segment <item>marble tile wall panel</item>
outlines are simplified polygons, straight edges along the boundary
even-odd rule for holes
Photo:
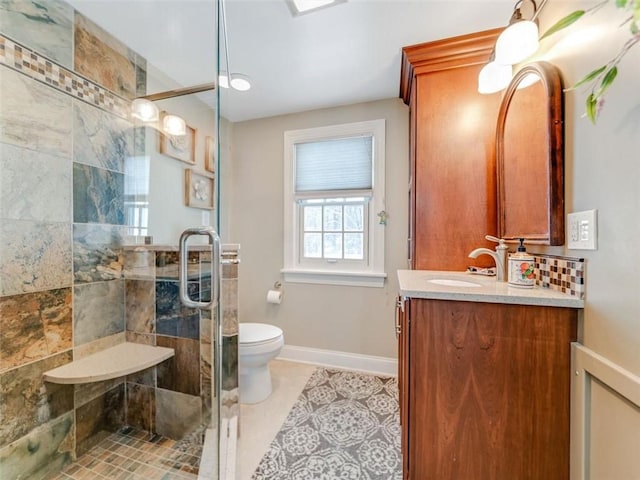
[[[154,251],[148,250],[143,247],[139,247],[132,250],[125,248],[124,267],[124,275],[126,279],[149,280],[155,280],[156,273],[155,272],[156,252]]]
[[[71,286],[71,233],[69,224],[10,220],[3,220],[0,224],[0,287],[0,296],[11,295],[49,289]]]
[[[127,376],[126,379],[127,382],[151,387],[155,387],[157,384],[156,380],[157,376],[157,367],[154,366]]]
[[[74,64],[76,72],[101,85],[115,93],[126,98],[132,99],[137,96],[136,54],[121,42],[113,37],[78,12],[75,17],[75,38]]]
[[[239,327],[238,326],[238,279],[222,279],[221,284],[221,294],[220,305],[222,313],[222,327],[223,335],[237,335]]]
[[[200,352],[200,346],[197,340],[157,335],[157,345],[167,347],[174,348],[175,352],[175,356],[158,365],[157,370],[157,383],[158,387],[183,393],[200,396],[200,370],[199,366]]]
[[[115,281],[101,282],[74,286],[74,345],[80,345],[124,331],[124,284],[122,280],[113,280]]]
[[[74,416],[72,411],[61,416],[55,420],[33,430],[27,435],[0,450],[0,471],[3,479],[19,479],[40,480],[48,478],[52,474],[59,471],[74,459]]]
[[[173,439],[180,439],[192,432],[201,425],[201,401],[200,397],[163,389],[157,389],[156,394],[156,432]]]
[[[36,427],[46,423],[73,409],[73,386],[44,382],[42,377],[43,373],[49,370],[68,363],[72,360],[72,352],[68,351],[0,374],[0,416],[3,420],[0,424],[0,447],[3,447],[25,435]]]
[[[73,211],[75,223],[99,223],[115,225],[125,225],[124,200],[124,174],[98,168],[82,164],[74,163],[73,168]]]
[[[212,313],[216,313],[209,310],[202,310],[200,318],[200,348],[201,354],[200,365],[202,378],[211,379],[213,350],[212,339],[212,327],[213,329]]]
[[[66,95],[10,69],[0,65],[0,142],[66,158],[71,158],[72,144],[72,117],[71,98]]]
[[[126,331],[126,341],[129,342],[138,343],[147,345],[151,345],[156,346],[156,334],[144,334],[130,331]]]
[[[59,353],[72,348],[72,302],[71,287],[32,293],[0,297],[0,330],[2,334],[0,338],[0,372],[52,355]]]
[[[156,333],[164,335],[194,339],[199,339],[199,311],[182,305],[179,295],[179,286],[178,282],[172,281],[156,281]],[[188,282],[188,292],[190,297],[195,300],[199,300],[198,288],[198,284],[194,282]]]
[[[151,280],[125,280],[125,304],[126,330],[141,333],[155,333],[156,284]]]
[[[74,385],[74,404],[76,409],[102,396],[106,393],[124,384],[124,380],[121,376],[113,379],[100,382],[93,382]]]
[[[228,391],[232,390],[238,387],[238,335],[227,336],[223,334],[222,359],[221,373],[222,379],[222,389]]]
[[[76,409],[76,453],[79,457],[98,443],[111,433],[116,431],[124,424],[125,418],[124,397],[125,389],[124,384],[121,384],[103,395]]]
[[[123,238],[126,232],[125,227],[120,227],[95,224],[73,224],[73,245],[74,285],[84,283],[117,279],[122,277],[124,263]]]
[[[52,87],[56,90],[70,95],[92,105],[97,106],[128,120],[130,113],[130,100],[125,99],[75,73],[71,70],[59,65],[46,57],[27,47],[15,42],[0,33],[0,64]]]
[[[43,153],[7,144],[0,144],[0,170],[3,174],[0,178],[0,218],[56,222],[71,222],[71,162],[69,158],[61,157]]]
[[[67,68],[72,68],[73,52],[73,8],[65,2],[58,0],[37,1],[33,0],[1,0],[0,5],[0,32],[39,52]]]
[[[132,426],[140,428],[150,432],[155,432],[155,421],[156,417],[155,398],[155,388],[133,383],[127,383],[127,397],[126,424]]]
[[[91,165],[110,170],[124,173],[126,159],[134,155],[134,131],[131,123],[105,111],[74,99],[73,108],[74,113],[73,120],[73,158],[75,162]]]
[[[125,332],[121,332],[107,336],[91,342],[80,345],[76,345],[73,351],[74,355],[74,360],[78,360],[95,353],[117,345],[126,341],[126,337]]]

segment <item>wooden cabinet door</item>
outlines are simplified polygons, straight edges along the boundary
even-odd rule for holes
[[[468,253],[481,246],[494,247],[483,238],[488,234],[495,235],[497,231],[495,136],[497,118],[501,95],[480,95],[477,90],[478,74],[490,56],[500,29],[496,29],[403,48],[401,78],[401,96],[411,109],[410,126],[411,183],[410,202],[410,255],[412,268],[434,270],[465,270],[469,264]],[[473,262],[478,265],[491,266],[491,258],[484,256]]]
[[[569,479],[570,342],[576,339],[577,311],[573,309],[546,307],[412,299],[411,306],[408,383],[410,389],[408,401],[409,420],[402,428],[408,427],[409,480],[512,480]]]

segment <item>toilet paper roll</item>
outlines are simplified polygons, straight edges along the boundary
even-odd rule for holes
[[[281,303],[283,294],[282,291],[276,290],[269,290],[267,294],[267,302],[270,303],[275,304],[279,304]]]

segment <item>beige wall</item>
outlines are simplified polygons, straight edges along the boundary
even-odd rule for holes
[[[397,289],[394,271],[406,266],[407,170],[407,108],[396,99],[234,124],[233,147],[233,187],[230,241],[242,243],[242,263],[240,277],[240,321],[267,321],[283,327],[288,344],[391,357],[396,355],[392,326],[394,296]],[[389,277],[385,290],[285,284],[285,298],[281,306],[267,305],[265,293],[279,277],[282,264],[282,132],[286,130],[387,117],[387,209],[391,215],[387,232],[386,264]],[[582,88],[565,94],[566,212],[598,209],[598,251],[579,251],[558,247],[536,250],[554,254],[585,257],[587,262],[587,294],[581,341],[589,348],[636,376],[640,375],[640,176],[640,46],[636,46],[621,63],[618,76],[608,93],[605,107],[595,127],[583,117],[585,92]],[[592,447],[580,461],[591,470],[591,478],[599,480],[635,480],[640,477],[639,455],[614,455],[611,448],[603,450],[599,446],[640,445],[640,430],[628,427],[638,424],[639,408],[594,380],[594,390],[585,396],[578,388],[573,392],[585,405],[587,445]],[[613,57],[628,37],[627,28],[618,28],[624,17],[610,1],[602,10],[543,42],[540,57],[558,65],[567,87]],[[541,14],[541,32],[571,10],[584,7],[586,2],[549,2]],[[615,412],[616,423],[608,422],[611,412]],[[575,32],[587,34],[577,42]]]
[[[582,339],[584,345],[636,376],[640,375],[640,98],[638,91],[640,80],[640,45],[636,45],[620,64],[618,76],[606,96],[606,102],[596,126],[581,116],[584,111],[585,89],[566,92],[566,212],[598,209],[598,251],[580,251],[561,248],[548,249],[549,252],[585,257],[587,261],[587,288]],[[640,478],[640,460],[637,455],[640,442],[640,430],[628,427],[639,423],[640,409],[595,381],[586,399],[587,436],[591,447],[582,461],[591,468],[591,478],[599,480],[634,480]],[[630,37],[627,27],[619,28],[626,15],[615,9],[613,1],[600,11],[580,21],[569,29],[544,41],[544,58],[560,67],[566,86],[572,85],[590,71],[604,64],[616,55],[623,43]],[[549,2],[542,14],[542,30],[573,9],[584,8],[584,3]],[[602,449],[604,445],[635,445],[636,455],[612,454],[612,448]],[[578,32],[587,34],[579,44],[573,44]],[[583,392],[576,389],[573,396],[582,396]],[[615,411],[616,422],[609,421]]]
[[[239,275],[240,322],[268,322],[283,328],[287,345],[292,345],[395,358],[396,348],[393,325],[395,296],[398,289],[395,271],[407,266],[407,259],[408,109],[398,98],[243,122],[233,124],[231,227],[229,241],[241,243],[241,263]],[[368,120],[386,118],[386,209],[389,214],[385,242],[385,266],[388,277],[383,288],[351,287],[286,283],[284,287],[284,299],[280,305],[266,304],[266,293],[281,277],[280,270],[283,266],[283,132],[288,130]]]

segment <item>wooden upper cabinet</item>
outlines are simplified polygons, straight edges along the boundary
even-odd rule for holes
[[[470,264],[492,266],[494,261],[486,255],[473,260],[467,258],[470,251],[483,245],[492,249],[494,245],[484,239],[486,234],[497,235],[497,200],[495,134],[501,93],[482,95],[477,92],[477,81],[480,70],[488,61],[500,29],[487,31],[403,48],[400,95],[411,108],[410,141],[411,162],[410,227],[410,252],[412,269],[463,270]]]

